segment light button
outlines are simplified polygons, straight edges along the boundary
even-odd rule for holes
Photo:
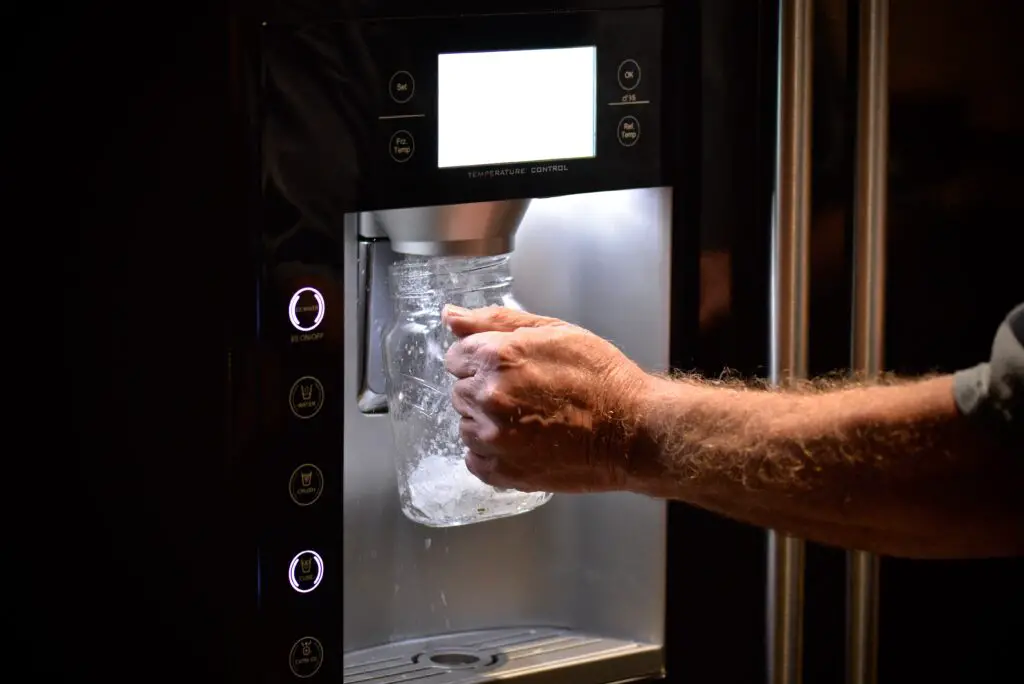
[[[292,588],[299,593],[309,593],[316,589],[322,581],[324,573],[324,567],[322,558],[316,551],[306,550],[296,555],[290,563],[288,577]]]
[[[640,125],[638,119],[634,116],[630,115],[622,118],[618,124],[617,131],[617,137],[620,144],[626,147],[631,147],[635,145],[639,139],[640,135]]]

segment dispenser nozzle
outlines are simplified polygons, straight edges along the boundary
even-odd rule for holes
[[[426,256],[492,256],[511,252],[514,246],[514,236],[530,204],[531,199],[520,199],[376,211],[367,213],[360,223],[363,237],[379,237],[381,232],[390,239],[392,251],[404,254]]]

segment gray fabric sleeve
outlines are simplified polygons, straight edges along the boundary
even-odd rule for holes
[[[983,423],[1012,440],[1024,450],[1024,302],[1011,312],[999,328],[994,339],[990,361],[956,373],[954,377],[954,393],[956,403],[961,413],[970,420]]]

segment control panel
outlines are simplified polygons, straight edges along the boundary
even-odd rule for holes
[[[289,142],[288,155],[311,161],[336,182],[320,191],[331,194],[331,204],[344,212],[527,197],[539,197],[664,185],[662,123],[662,9],[661,8],[376,20],[289,28],[269,26],[266,59],[271,63],[314,53],[323,61],[321,82],[331,88],[308,96],[317,116],[305,120],[298,101],[296,88],[268,88],[267,116],[282,116],[281,126],[300,120],[314,128]],[[320,145],[318,130],[331,145]]]
[[[265,243],[276,246],[266,251],[260,294],[260,344],[264,352],[260,382],[262,397],[261,436],[256,465],[259,471],[252,514],[258,518],[257,581],[261,622],[263,671],[274,681],[334,677],[341,663],[329,651],[341,638],[341,560],[338,513],[341,509],[342,437],[342,296],[340,234],[328,236],[295,226]],[[338,250],[331,250],[329,237],[338,238]]]

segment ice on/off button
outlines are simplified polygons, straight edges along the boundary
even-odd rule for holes
[[[325,313],[325,300],[320,291],[312,287],[302,287],[293,294],[290,300],[288,308],[289,319],[293,327],[302,332],[308,332],[317,328],[323,320]]]
[[[393,160],[400,163],[406,162],[411,159],[415,151],[415,144],[414,139],[411,133],[405,130],[399,130],[392,134],[389,144],[389,153]]]

